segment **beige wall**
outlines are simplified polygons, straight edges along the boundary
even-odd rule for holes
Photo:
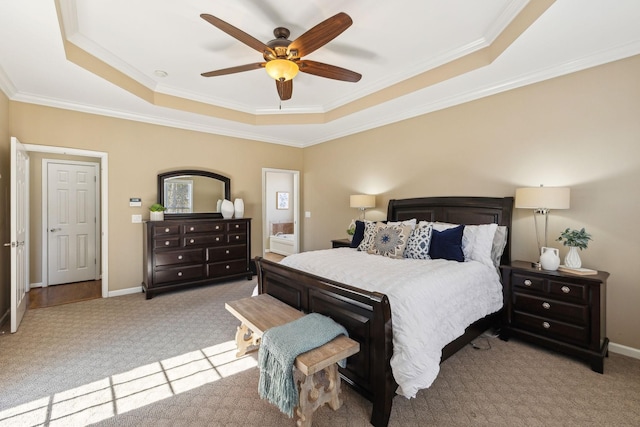
[[[10,153],[9,108],[9,101],[2,91],[0,91],[0,199],[0,243],[3,244],[10,241],[10,236],[9,229],[10,225],[9,212],[9,193],[10,165],[9,161]],[[10,261],[10,249],[0,245],[1,256],[0,257],[0,326],[8,317],[8,312],[10,304],[10,271],[9,267]]]
[[[142,274],[141,225],[131,223],[131,214],[141,213],[148,218],[147,208],[156,198],[156,173],[178,168],[205,168],[232,177],[232,196],[244,198],[246,217],[253,217],[252,254],[258,254],[261,246],[261,167],[302,170],[302,211],[311,211],[311,218],[303,218],[303,250],[329,248],[331,239],[346,237],[345,229],[357,212],[349,207],[348,195],[358,193],[377,194],[377,207],[366,214],[369,219],[384,219],[388,198],[448,195],[512,196],[518,186],[570,186],[572,190],[571,210],[551,212],[550,235],[554,237],[565,227],[586,227],[595,239],[581,255],[585,266],[611,272],[608,288],[608,336],[615,343],[640,349],[640,311],[636,309],[640,301],[639,229],[635,224],[640,206],[640,194],[636,187],[640,177],[640,57],[636,57],[562,77],[301,150],[288,147],[217,136],[19,103],[11,103],[10,132],[26,143],[70,147],[109,152],[109,222],[111,291],[140,285]],[[531,211],[515,210],[513,233],[513,259],[536,259]],[[128,208],[128,197],[142,197],[145,209]],[[8,143],[0,146],[7,153]]]
[[[142,280],[142,225],[131,223],[131,214],[142,214],[144,219],[149,219],[148,207],[157,200],[157,174],[175,169],[205,169],[230,177],[232,198],[241,197],[245,203],[245,217],[252,218],[252,256],[261,254],[262,242],[261,204],[262,167],[302,170],[302,149],[194,132],[22,103],[11,102],[11,134],[27,144],[67,147],[108,153],[109,175],[108,189],[109,193],[109,291],[115,291],[139,286]],[[142,197],[143,208],[129,208],[129,197]]]
[[[367,219],[385,219],[387,201],[391,198],[449,195],[485,196],[513,196],[518,186],[571,186],[571,210],[551,212],[549,245],[561,248],[561,257],[567,249],[552,240],[566,227],[585,227],[594,237],[588,249],[580,253],[584,266],[611,272],[608,284],[608,337],[615,343],[640,349],[640,261],[640,228],[637,224],[640,202],[640,55],[632,58],[544,82],[305,149],[303,210],[312,211],[312,217],[304,220],[304,246],[305,250],[329,247],[329,239],[346,237],[345,230],[357,211],[349,208],[349,195],[360,193],[377,194],[377,208],[367,212]],[[537,258],[532,211],[516,209],[514,218],[512,259],[532,260]]]

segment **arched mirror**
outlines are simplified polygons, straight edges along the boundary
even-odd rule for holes
[[[222,218],[217,201],[225,199],[230,200],[231,195],[230,188],[230,178],[212,172],[199,170],[176,170],[158,175],[158,202],[167,208],[165,212],[165,219],[204,218],[209,217],[214,218]]]

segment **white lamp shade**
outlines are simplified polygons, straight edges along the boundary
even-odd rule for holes
[[[371,208],[375,207],[375,195],[350,195],[350,208]]]
[[[516,189],[515,198],[515,208],[542,209],[570,209],[570,189],[566,187],[547,187],[541,186],[539,187],[533,187]]]

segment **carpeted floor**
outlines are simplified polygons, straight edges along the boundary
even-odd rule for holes
[[[111,426],[294,426],[294,421],[257,396],[258,373],[254,355],[236,359],[233,341],[237,320],[224,310],[224,302],[250,295],[256,281],[240,281],[159,295],[148,301],[140,294],[84,302],[28,311],[17,334],[0,336],[0,426],[76,426],[92,424]],[[595,374],[582,362],[514,340],[506,343],[496,338],[481,338],[475,343],[486,350],[475,350],[470,345],[442,364],[439,376],[431,388],[421,391],[415,399],[395,398],[389,426],[640,426],[640,361],[612,353],[605,362],[605,375]],[[314,426],[367,426],[372,405],[343,384],[343,407],[337,411],[322,407],[314,415]]]

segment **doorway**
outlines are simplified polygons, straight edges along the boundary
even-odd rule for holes
[[[263,256],[269,253],[273,253],[284,256],[299,252],[301,238],[299,223],[300,202],[299,185],[299,171],[267,168],[262,168],[263,195],[262,206],[263,231],[262,236],[262,252]]]
[[[99,202],[99,164],[95,162],[87,162],[67,160],[56,160],[44,158],[42,164],[42,287],[46,286],[99,280]]]
[[[99,283],[101,297],[105,298],[109,296],[108,255],[108,153],[93,151],[60,147],[24,144],[31,156],[35,158],[47,158],[68,163],[77,161],[93,163],[96,167],[97,194],[96,201],[96,239],[95,250],[96,268],[92,280]],[[39,239],[34,246],[38,248],[31,251],[30,257],[37,261],[40,268],[40,281],[34,280],[33,286],[42,286],[48,283],[48,276],[46,267],[48,254],[45,249],[47,245],[45,240],[47,223],[45,211],[39,209],[37,213],[40,217],[38,224],[42,229],[42,233],[31,233]],[[38,182],[39,194],[45,193],[41,178]],[[46,174],[46,167],[40,173]],[[31,183],[32,188],[37,184]],[[43,205],[38,202],[38,206]]]

